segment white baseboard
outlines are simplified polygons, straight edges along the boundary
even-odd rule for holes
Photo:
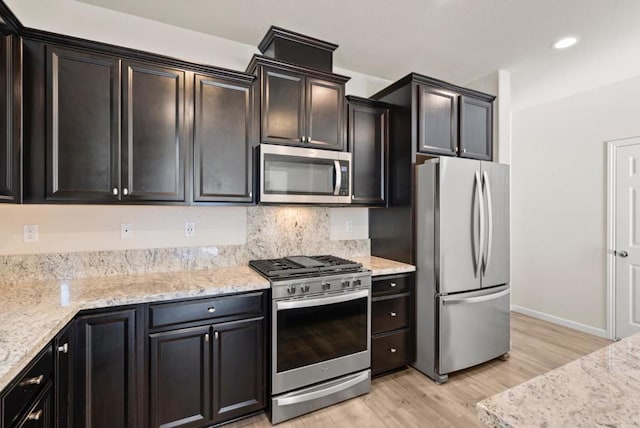
[[[562,318],[527,308],[515,305],[511,305],[511,311],[519,313],[543,320],[566,327],[599,337],[608,338],[607,330],[597,328],[587,325]]]

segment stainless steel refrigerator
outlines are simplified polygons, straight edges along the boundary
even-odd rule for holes
[[[438,382],[446,382],[449,373],[482,363],[497,357],[507,356],[510,348],[510,322],[509,201],[509,166],[500,164],[459,158],[442,157],[430,160],[416,167],[416,215],[415,222],[416,266],[416,359],[413,366]]]

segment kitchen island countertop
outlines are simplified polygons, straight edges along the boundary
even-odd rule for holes
[[[640,427],[640,333],[614,343],[538,377],[479,402],[477,408],[479,418],[486,426],[503,428],[540,427]]]
[[[111,307],[177,299],[203,297],[265,289],[270,287],[269,281],[247,266],[237,266],[202,270],[96,277],[68,280],[58,280],[0,284],[0,392],[4,389],[12,380],[65,325],[81,310]],[[353,257],[376,276],[414,271],[415,266],[375,257]]]

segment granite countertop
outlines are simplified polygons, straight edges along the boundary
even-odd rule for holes
[[[97,277],[67,280],[28,282],[13,284],[0,284],[0,391],[4,389],[11,381],[64,326],[81,310],[186,298],[213,296],[223,294],[265,289],[270,287],[270,282],[247,266],[239,266],[204,270]],[[375,257],[353,257],[376,276],[414,271],[415,266]]]
[[[480,402],[477,405],[478,416],[483,423],[491,427],[548,427],[640,427],[640,333],[606,347]]]

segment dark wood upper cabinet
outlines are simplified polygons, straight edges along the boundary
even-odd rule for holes
[[[136,309],[124,309],[116,311],[80,316],[76,323],[77,340],[77,354],[74,366],[74,426],[80,426],[96,428],[105,427],[137,427],[138,389],[136,383],[136,371],[143,368],[137,367],[136,348]]]
[[[389,109],[385,104],[351,96],[348,98],[348,148],[352,155],[352,204],[385,205],[387,194],[387,162]]]
[[[263,142],[279,144],[302,144],[306,143],[305,128],[305,81],[304,76],[297,73],[281,70],[265,68],[263,72],[262,87],[262,116],[261,125]]]
[[[337,83],[315,78],[306,78],[306,104],[307,142],[309,146],[315,146],[319,148],[342,150],[343,146],[344,124],[344,84]]]
[[[492,160],[492,134],[493,130],[492,121],[492,103],[487,101],[467,96],[460,96],[460,122],[459,126],[460,140],[460,156],[470,158],[482,160]]]
[[[21,42],[18,37],[11,35],[0,35],[0,116],[3,120],[0,120],[0,202],[17,202],[21,199],[20,195],[21,155],[22,110],[21,103],[21,68],[22,64],[21,55]]]
[[[457,105],[458,101],[458,95],[454,93],[424,85],[417,85],[418,109],[418,151],[427,153],[447,155],[455,155],[458,142],[458,109]]]
[[[211,397],[210,326],[205,326],[151,334],[149,338],[150,382],[150,427],[196,427],[211,422]]]
[[[195,102],[193,132],[193,180],[194,202],[252,202],[252,149],[254,142],[254,126],[253,85],[251,80],[237,81],[199,74],[194,77],[194,98]]]
[[[264,143],[281,144],[335,150],[345,150],[345,103],[344,98],[345,84],[350,78],[342,76],[298,66],[262,56],[255,55],[247,69],[248,72],[255,73],[260,79],[261,114],[260,141]]]
[[[52,46],[46,47],[46,104],[47,118],[46,141],[47,175],[46,200],[66,200],[114,201],[120,199],[120,61],[114,57]]]
[[[122,171],[122,198],[128,200],[165,201],[185,201],[185,174],[184,167],[186,143],[184,122],[185,84],[185,71],[144,63],[125,61],[123,67]]]
[[[213,362],[213,409],[215,422],[220,422],[232,419],[264,408],[266,399],[265,364],[266,359],[264,343],[264,318],[214,325]]]

